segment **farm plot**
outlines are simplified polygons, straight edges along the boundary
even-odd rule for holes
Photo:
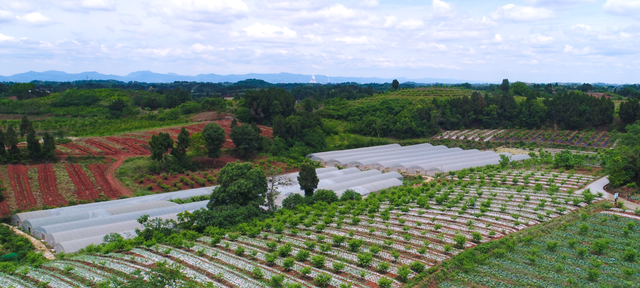
[[[591,182],[595,180],[594,176],[588,175],[565,173],[557,173],[538,171],[508,170],[501,172],[486,172],[486,174],[482,172],[468,172],[468,170],[462,170],[464,171],[452,172],[458,175],[450,175],[446,178],[453,180],[475,181],[484,184],[489,183],[502,184],[523,185],[537,189],[554,189],[565,190],[573,189],[573,191],[584,187]]]
[[[500,287],[637,287],[640,280],[640,265],[638,265],[638,246],[636,241],[640,235],[640,217],[624,213],[616,209],[612,209],[585,218],[563,229],[559,229],[546,236],[525,241],[512,249],[500,249],[489,258],[484,265],[477,267],[469,272],[459,273],[446,282],[440,283],[437,287],[475,287],[479,286]]]
[[[66,204],[66,201],[58,191],[58,186],[55,173],[52,164],[39,164],[38,167],[38,177],[40,189],[41,190],[44,202],[45,205],[55,207]]]
[[[99,194],[95,188],[93,184],[85,172],[79,164],[65,164],[66,169],[69,176],[71,178],[76,189],[75,194],[78,200],[92,200],[98,198]]]
[[[106,177],[106,168],[104,164],[89,164],[89,168],[93,175],[97,184],[102,192],[109,198],[114,199],[118,197],[119,193],[114,189],[109,181]]]
[[[16,204],[19,209],[25,210],[36,206],[37,202],[32,192],[29,182],[27,167],[23,165],[8,165],[7,170]]]
[[[489,130],[478,129],[474,130],[454,130],[446,131],[440,135],[434,136],[433,139],[469,140],[474,141],[483,141],[506,142],[519,141],[532,142],[561,144],[588,147],[611,148],[610,141],[611,133],[605,131],[599,132],[582,131],[554,130]]]
[[[172,241],[172,246],[160,244],[136,248],[122,254],[93,255],[79,256],[72,259],[50,262],[46,267],[63,271],[72,268],[69,273],[94,283],[120,275],[131,275],[131,269],[143,270],[154,263],[164,262],[170,265],[179,265],[189,279],[219,287],[269,287],[273,282],[296,284],[305,287],[343,287],[348,284],[354,287],[400,287],[424,270],[456,255],[463,250],[569,213],[592,202],[601,200],[601,195],[593,195],[588,191],[576,196],[572,191],[540,191],[522,186],[486,187],[470,181],[446,181],[439,184],[435,182],[419,187],[399,187],[372,194],[363,200],[328,204],[321,202],[313,206],[290,210],[282,210],[269,219],[239,227],[239,231],[222,234],[214,232],[191,241]],[[37,275],[34,280],[43,281]]]

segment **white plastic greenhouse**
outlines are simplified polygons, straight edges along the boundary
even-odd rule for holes
[[[317,189],[333,190],[340,197],[344,191],[350,189],[356,191],[364,196],[384,189],[396,186],[401,186],[403,177],[401,174],[393,172],[389,173],[385,173],[375,170],[369,170],[363,172],[356,168],[347,168],[347,169],[332,171],[324,173],[316,172],[319,180]],[[286,179],[286,185],[282,185],[277,188],[281,197],[286,197],[294,193],[304,195],[304,193],[301,189],[297,180],[298,173],[281,175],[282,179]]]
[[[310,154],[306,157],[329,166],[353,167],[361,169],[374,169],[382,171],[401,172],[412,174],[431,175],[442,172],[456,171],[467,168],[498,164],[500,160],[500,154],[510,157],[512,161],[519,161],[531,158],[527,154],[513,155],[507,153],[496,153],[492,151],[466,150],[459,148],[450,148],[443,146],[433,146],[429,144],[422,144],[407,146],[401,146],[397,144],[379,146]]]

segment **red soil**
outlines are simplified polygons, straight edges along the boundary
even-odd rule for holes
[[[30,186],[29,185],[27,168],[22,165],[8,165],[7,168],[12,188],[14,192],[16,203],[20,209],[25,210],[29,209],[36,206],[37,202],[34,197]]]
[[[104,155],[116,155],[121,154],[120,150],[117,149],[99,141],[91,139],[88,139],[84,141],[84,142],[101,150],[102,150]]]
[[[80,165],[76,164],[65,164],[66,168],[69,175],[76,188],[76,196],[81,200],[91,200],[99,198],[99,194],[94,187],[93,184]]]
[[[39,164],[38,167],[38,179],[40,188],[44,198],[44,203],[48,206],[52,206],[56,207],[67,203],[65,199],[59,193],[57,187],[56,177],[51,164]]]
[[[103,193],[110,198],[113,199],[117,198],[119,193],[115,191],[106,177],[106,168],[104,164],[89,164],[89,168],[93,174],[96,180],[96,182],[101,188]]]
[[[122,138],[110,137],[106,137],[107,140],[114,143],[121,145],[132,153],[138,155],[149,155],[150,153],[149,151],[138,145],[139,143],[143,145],[144,141],[130,138]]]

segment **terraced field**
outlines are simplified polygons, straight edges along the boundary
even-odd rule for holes
[[[164,242],[170,244],[152,244],[116,253],[79,255],[68,259],[49,262],[39,269],[19,268],[20,273],[5,281],[23,281],[33,286],[45,282],[56,283],[56,287],[88,287],[114,278],[126,282],[139,277],[148,277],[151,268],[165,264],[180,268],[186,278],[215,287],[271,287],[285,283],[300,287],[382,287],[400,287],[427,269],[458,254],[463,250],[569,213],[592,202],[602,200],[601,195],[558,190],[539,190],[521,186],[488,187],[474,182],[458,180],[427,184],[418,187],[404,186],[372,194],[363,200],[328,204],[321,202],[313,206],[293,210],[281,210],[270,219],[240,227],[237,231],[219,234],[213,230],[208,234],[191,237],[174,237]]]

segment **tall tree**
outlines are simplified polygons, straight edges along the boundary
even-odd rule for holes
[[[267,180],[265,174],[260,168],[255,167],[250,163],[232,162],[226,164],[224,168],[219,172],[219,176],[217,180],[220,185],[213,190],[210,201],[207,206],[211,211],[217,207],[232,205],[260,207],[259,206],[264,204],[266,195],[268,188]]]
[[[630,99],[620,104],[619,113],[620,119],[626,124],[632,124],[640,119],[640,104],[637,99]]]
[[[5,144],[5,135],[1,128],[0,131],[0,162],[2,157],[6,155]]]
[[[509,93],[510,87],[509,80],[507,79],[503,79],[502,83],[499,87],[503,94],[505,94]]]
[[[55,154],[55,139],[50,133],[46,132],[43,138],[42,154],[44,159],[46,159],[50,160],[55,159],[56,155]]]
[[[317,188],[319,181],[314,167],[305,163],[300,166],[300,170],[299,175],[297,179],[301,188],[301,190],[305,191],[305,197],[312,197],[315,189]]]
[[[396,79],[395,78],[392,82],[392,87],[395,91],[396,90],[399,88],[399,84],[400,84],[398,80]]]
[[[260,134],[253,129],[250,125],[245,124],[237,127],[232,127],[229,135],[237,149],[240,155],[240,157],[245,159],[249,157],[259,148],[260,142]]]
[[[5,144],[9,146],[9,155],[13,160],[17,160],[20,156],[20,151],[18,147],[17,148],[18,140],[17,135],[13,126],[9,126],[5,134],[5,139],[6,143]]]
[[[187,150],[189,146],[190,142],[190,136],[189,131],[182,127],[177,140],[175,147],[171,151],[171,155],[175,157],[180,164],[182,165],[186,164],[187,156]]]
[[[170,137],[169,133],[163,133],[161,132],[157,135],[153,135],[149,143],[149,147],[150,145],[152,151],[151,159],[157,161],[161,161],[165,160],[164,155],[169,149],[173,147],[174,143],[173,139]]]
[[[30,129],[33,129],[32,124],[28,119],[26,115],[23,115],[22,120],[21,118],[21,123],[19,127],[20,131],[20,137],[23,137],[29,133]]]
[[[34,160],[38,160],[41,156],[41,145],[38,138],[36,137],[36,133],[34,129],[31,127],[27,133],[27,149],[29,152],[29,157]]]
[[[214,166],[215,164],[215,159],[220,157],[222,152],[221,150],[223,146],[226,141],[226,134],[223,128],[216,123],[209,123],[203,128],[202,134],[206,143],[207,152],[207,156],[214,159]]]

